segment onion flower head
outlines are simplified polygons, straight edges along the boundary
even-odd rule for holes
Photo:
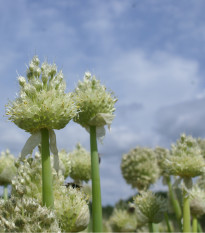
[[[119,209],[115,208],[109,220],[109,222],[114,233],[115,232],[133,232],[136,230],[137,226],[137,219],[135,211],[133,212],[129,212],[128,210],[124,209]]]
[[[19,198],[12,196],[9,200],[5,200],[1,199],[0,202],[0,232],[29,232],[27,233],[34,232],[60,232],[60,228],[59,228],[55,213],[46,207],[42,207],[37,201],[36,199],[28,198],[27,197]]]
[[[64,76],[62,71],[57,72],[57,68],[55,64],[49,64],[45,61],[40,67],[40,61],[38,57],[34,56],[29,65],[27,69],[27,78],[20,76],[19,75],[18,79],[20,87],[20,92],[17,97],[13,102],[9,102],[7,106],[6,114],[9,116],[8,119],[15,123],[18,127],[23,129],[27,132],[33,133],[38,131],[42,128],[53,129],[61,129],[65,127],[68,123],[77,113],[77,109],[75,104],[70,93],[65,93],[66,85],[64,80]]]
[[[107,91],[106,87],[100,83],[100,81],[96,79],[96,77],[91,75],[89,72],[86,72],[83,81],[79,81],[77,86],[73,93],[73,97],[75,102],[79,109],[79,113],[73,118],[74,122],[78,123],[89,131],[90,126],[96,126],[97,130],[97,135],[102,138],[105,134],[104,126],[106,125],[110,126],[114,118],[115,107],[114,106],[117,100],[114,96],[112,92]]]
[[[12,102],[10,101],[6,107],[6,115],[8,115],[8,119],[16,124],[20,128],[32,134],[21,151],[21,159],[24,159],[26,155],[31,154],[34,148],[41,143],[41,130],[46,128],[49,132],[50,146],[51,151],[54,155],[54,166],[57,171],[59,168],[58,152],[56,144],[56,137],[54,129],[63,129],[73,117],[76,116],[78,110],[75,104],[71,93],[65,93],[66,85],[62,71],[57,72],[57,68],[55,64],[49,64],[45,61],[40,67],[40,61],[38,57],[34,56],[27,69],[27,77],[19,76],[18,79],[20,87],[20,91],[16,99]]]
[[[88,205],[88,199],[84,192],[79,189],[75,189],[71,187],[67,188],[64,184],[64,177],[60,173],[56,173],[55,169],[52,169],[53,180],[54,200],[54,212],[56,216],[59,223],[60,229],[64,232],[80,231],[86,228],[89,222],[90,215]],[[39,153],[35,153],[35,160],[30,156],[22,162],[17,163],[18,171],[16,176],[12,181],[12,192],[13,196],[20,198],[21,196],[36,199],[42,206],[42,181],[41,176],[42,174],[41,157]]]
[[[197,217],[198,218],[205,214],[205,190],[201,189],[198,185],[194,185],[190,192],[190,207],[191,213],[192,215]]]
[[[88,151],[84,148],[78,143],[75,150],[69,154],[69,159],[71,164],[71,168],[70,177],[77,182],[79,182],[83,181],[88,182],[91,178],[91,163],[90,152]]]
[[[150,185],[154,183],[158,179],[160,170],[159,169],[157,162],[156,156],[153,150],[148,148],[140,147],[136,147],[128,152],[128,153],[123,155],[122,157],[121,166],[121,171],[123,176],[127,183],[131,185],[133,187],[131,188],[136,188],[140,190],[148,189]]]
[[[164,214],[167,210],[167,201],[166,199],[155,194],[148,190],[149,191],[144,191],[140,192],[140,194],[135,197],[134,198],[134,204],[136,205],[136,209],[139,221],[146,223],[158,223],[162,221],[164,217]]]
[[[183,133],[180,138],[176,143],[172,145],[170,154],[167,158],[164,163],[166,170],[168,174],[178,176],[182,178],[187,179],[201,175],[205,172],[205,161],[202,155],[202,153],[196,139],[195,139],[191,136],[187,136]]]

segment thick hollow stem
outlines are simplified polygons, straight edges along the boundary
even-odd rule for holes
[[[179,202],[176,197],[176,195],[173,190],[172,187],[171,181],[169,176],[168,178],[167,176],[167,182],[169,190],[169,197],[170,195],[171,202],[173,206],[174,211],[176,215],[177,220],[180,221],[181,221],[182,214],[181,207],[180,208]]]
[[[171,227],[169,222],[169,218],[167,213],[164,214],[164,215],[167,227],[167,232],[172,232]]]
[[[96,127],[94,126],[90,126],[90,138],[91,158],[91,166],[92,186],[92,210],[93,228],[93,232],[102,232],[102,215],[101,196],[100,178],[99,167],[99,162],[97,145],[96,132]]]
[[[169,176],[166,179],[166,181],[168,186],[169,192],[169,196],[174,210],[178,224],[178,225],[180,229],[179,228],[180,232],[182,228],[181,220],[182,216],[182,212],[179,202],[175,193],[173,189],[172,188],[171,180]]]
[[[152,233],[153,231],[153,226],[151,222],[149,222],[149,232]]]
[[[199,221],[197,225],[199,226],[197,226],[198,232],[203,232],[203,230]]]
[[[183,192],[183,232],[191,232],[190,221],[190,212],[189,197],[187,194],[187,193],[184,189]]]
[[[193,216],[192,223],[192,232],[198,232],[197,228],[198,224],[197,217],[195,216]]]
[[[4,185],[4,189],[3,194],[4,200],[8,200],[8,185]]]
[[[158,224],[154,223],[152,223],[153,232],[158,233],[159,232],[159,228]]]
[[[41,130],[41,138],[42,136],[41,143],[41,149],[42,167],[42,201],[45,206],[52,208],[54,207],[54,201],[52,183],[52,172],[50,160],[49,141],[49,134],[48,129],[44,128],[42,129]]]
[[[158,226],[159,225],[151,222],[149,222],[149,223],[149,232],[158,233],[159,231]]]

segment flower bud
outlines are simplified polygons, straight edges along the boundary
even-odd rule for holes
[[[71,163],[71,168],[70,177],[76,181],[77,182],[83,181],[88,182],[91,178],[91,160],[90,153],[79,144],[77,144],[76,149],[72,152],[69,155],[69,159]]]
[[[22,76],[19,76],[18,78],[19,84],[21,87],[24,87],[26,83],[26,79]]]
[[[196,216],[198,218],[205,214],[205,190],[204,190],[200,188],[196,185],[195,185],[190,192],[190,208],[192,216]]]
[[[151,184],[155,183],[159,176],[159,169],[157,163],[156,156],[153,150],[146,148],[141,147],[137,147],[127,152],[129,153],[122,155],[121,168],[122,174],[127,183],[132,185],[131,186],[134,188],[138,188],[139,190],[148,189]]]
[[[137,220],[136,213],[129,213],[127,210],[123,209],[114,209],[114,210],[109,220],[111,227],[114,233],[115,232],[135,232],[135,231],[137,227]]]
[[[205,162],[203,157],[199,146],[197,142],[193,137],[182,134],[180,138],[176,143],[175,145],[172,145],[171,149],[170,154],[164,162],[164,165],[167,173],[171,175],[179,176],[182,178],[190,178],[198,176],[204,173],[205,171]]]
[[[143,191],[133,199],[136,206],[136,210],[139,216],[139,221],[146,223],[158,223],[162,221],[164,217],[164,214],[167,210],[167,200],[161,197],[154,194],[150,191]]]

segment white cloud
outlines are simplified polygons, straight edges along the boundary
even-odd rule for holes
[[[120,101],[127,103],[131,103],[137,101],[149,108],[155,106],[156,108],[163,105],[167,105],[181,101],[194,98],[198,94],[200,89],[199,84],[199,79],[200,79],[198,63],[194,60],[186,59],[175,54],[171,54],[160,51],[152,53],[139,50],[128,52],[123,52],[112,61],[110,67],[106,66],[109,73],[110,73],[110,77],[116,77],[111,80],[112,83],[120,83],[123,87]]]

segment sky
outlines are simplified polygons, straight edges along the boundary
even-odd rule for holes
[[[205,137],[205,107],[205,81],[204,77],[205,69],[205,13],[205,0],[84,0],[61,0],[57,1],[51,0],[0,0],[0,28],[1,32],[0,43],[0,152],[8,148],[17,157],[30,135],[9,121],[5,115],[5,106],[9,100],[14,100],[19,90],[17,75],[25,76],[26,66],[34,55],[38,55],[41,61],[47,60],[51,63],[55,62],[64,73],[68,92],[73,91],[78,81],[83,79],[84,72],[89,71],[99,79],[108,89],[113,91],[118,99],[116,106],[115,118],[111,127],[111,132],[107,131],[102,145],[99,143],[99,151],[102,156],[102,161],[100,166],[101,178],[102,200],[103,205],[114,204],[120,199],[125,199],[137,192],[124,182],[121,172],[120,167],[122,155],[137,146],[141,146],[153,148],[159,146],[167,148],[178,139],[181,133],[185,133],[194,137]],[[89,151],[89,134],[80,126],[71,121],[64,129],[56,131],[58,150],[64,149],[69,152],[73,150],[79,141]],[[159,182],[152,187],[153,191],[165,188]]]

